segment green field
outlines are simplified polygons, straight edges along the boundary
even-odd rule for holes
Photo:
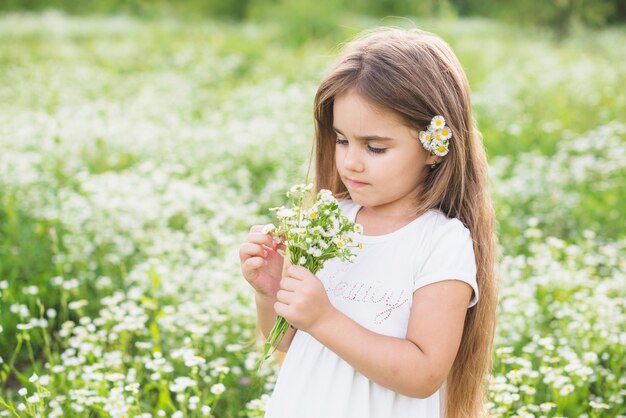
[[[260,417],[279,366],[267,363],[258,373],[255,366],[262,349],[255,341],[254,293],[241,276],[237,251],[250,225],[270,222],[268,208],[282,204],[284,190],[305,180],[313,133],[312,102],[317,84],[337,55],[337,43],[380,21],[353,17],[334,29],[331,37],[307,38],[288,24],[115,17],[70,17],[56,12],[0,15],[0,416],[85,417],[89,416]],[[524,29],[483,19],[415,20],[417,27],[436,32],[451,44],[466,69],[472,88],[476,116],[489,158],[501,249],[501,295],[489,408],[495,417],[626,417],[626,89],[626,27],[576,31],[561,41],[541,29]]]

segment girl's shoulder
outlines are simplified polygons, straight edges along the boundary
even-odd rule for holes
[[[443,240],[452,243],[458,244],[470,240],[471,242],[471,232],[462,221],[454,217],[448,217],[443,211],[436,209],[432,209],[426,212],[432,214],[431,215],[425,224],[429,227],[433,242]]]

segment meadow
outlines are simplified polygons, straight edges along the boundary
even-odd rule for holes
[[[239,271],[238,248],[251,225],[271,222],[269,207],[281,205],[290,186],[305,181],[313,136],[312,103],[315,87],[338,53],[337,43],[380,22],[356,17],[343,23],[332,37],[290,43],[291,26],[272,23],[226,23],[212,20],[142,19],[122,16],[74,18],[54,11],[35,14],[11,13],[0,16],[0,417],[260,417],[273,386],[279,363],[267,362],[258,372],[255,366],[262,352],[255,330],[254,295]],[[494,417],[626,417],[626,186],[626,28],[580,29],[560,41],[541,29],[526,29],[482,19],[416,20],[417,27],[436,32],[452,45],[464,66],[472,86],[475,114],[490,161],[491,189],[498,219],[501,289],[493,373],[489,381],[489,410]]]

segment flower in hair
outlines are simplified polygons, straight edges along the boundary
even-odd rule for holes
[[[443,116],[437,115],[432,118],[431,122],[425,131],[420,131],[419,138],[425,149],[433,155],[444,156],[449,152],[449,140],[452,136],[452,133],[450,129],[445,123]]]

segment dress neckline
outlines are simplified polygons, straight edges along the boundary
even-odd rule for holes
[[[429,217],[439,213],[439,212],[433,209],[430,209],[405,225],[395,230],[385,234],[379,235],[360,235],[359,238],[362,243],[379,243],[388,241],[406,233],[406,232],[411,230],[418,224]],[[352,222],[356,222],[357,213],[364,207],[353,201],[351,201],[353,206],[350,211],[348,217]]]

